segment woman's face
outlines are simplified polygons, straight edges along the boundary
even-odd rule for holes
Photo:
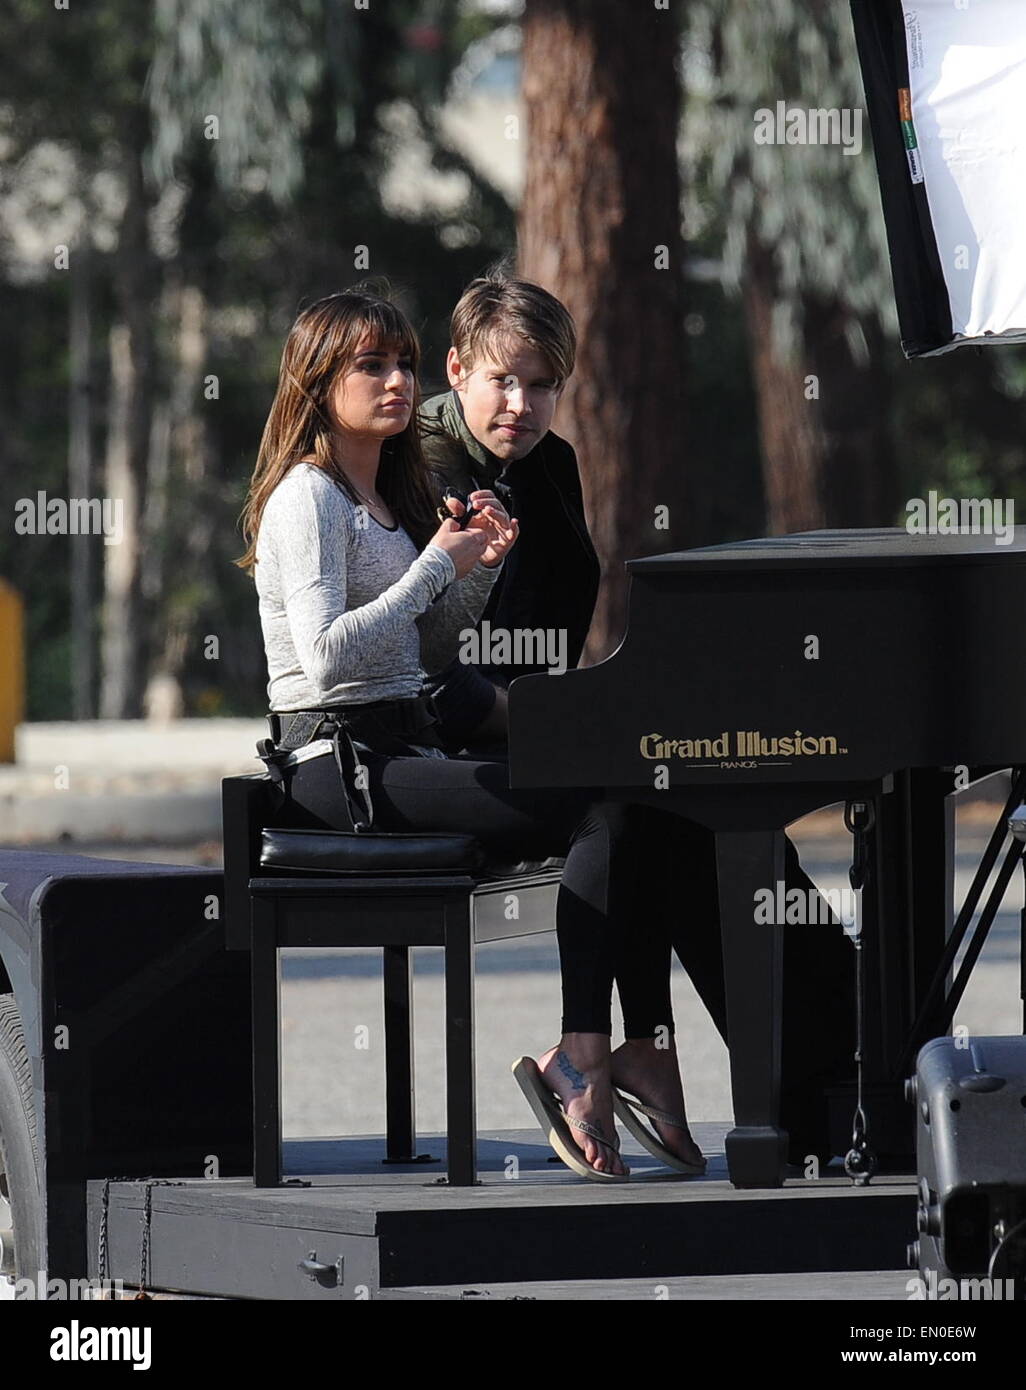
[[[407,352],[396,343],[385,345],[367,335],[358,345],[354,358],[337,376],[330,397],[335,421],[342,434],[383,439],[401,432],[409,422],[413,407],[415,381],[412,360]]]

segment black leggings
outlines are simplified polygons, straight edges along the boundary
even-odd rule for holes
[[[596,792],[578,789],[509,789],[507,762],[446,758],[394,757],[361,751],[373,804],[375,828],[388,832],[453,832],[473,834],[497,863],[565,855],[556,913],[562,984],[562,1032],[611,1033],[611,987],[616,980],[627,1038],[644,1038],[673,1032],[670,992],[670,931],[662,912],[637,913],[639,878],[644,869],[642,819],[638,808],[599,800]],[[323,828],[350,829],[336,766],[331,754],[301,761],[287,776],[295,823]]]

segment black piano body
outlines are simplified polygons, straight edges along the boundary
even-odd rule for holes
[[[911,1025],[921,1007],[950,927],[953,878],[951,791],[984,772],[1026,764],[1026,723],[1018,698],[1026,692],[1026,648],[1017,626],[1026,609],[1026,541],[997,535],[918,535],[892,529],[810,532],[704,548],[629,562],[628,624],[622,645],[602,664],[562,674],[523,676],[510,686],[510,785],[602,787],[610,797],[657,805],[710,827],[715,836],[735,1128],[726,1142],[731,1179],[738,1186],[777,1186],[786,1174],[786,1135],[779,1124],[782,928],[754,921],[755,894],[783,880],[784,827],[812,810],[844,801],[864,801],[876,808],[873,872],[865,893],[862,941],[873,999],[863,1050],[867,1079],[899,1089]]]

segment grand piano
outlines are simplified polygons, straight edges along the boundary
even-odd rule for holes
[[[629,561],[628,621],[624,641],[608,659],[592,668],[518,678],[509,689],[511,786],[601,786],[609,797],[658,806],[711,828],[715,836],[734,1126],[725,1143],[731,1181],[741,1187],[779,1186],[787,1172],[787,1137],[780,1120],[783,925],[755,922],[756,893],[783,880],[785,826],[815,809],[843,802],[874,812],[860,937],[867,993],[862,1044],[865,1089],[883,1126],[912,1128],[912,1118],[894,1120],[918,1045],[948,1028],[944,981],[950,963],[953,885],[953,791],[988,773],[1026,765],[1026,717],[1018,700],[1026,688],[1026,648],[1017,621],[1026,611],[1026,540],[982,535],[913,535],[897,530],[811,531]]]

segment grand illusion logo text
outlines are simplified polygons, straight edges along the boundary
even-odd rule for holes
[[[668,738],[659,732],[643,735],[640,740],[640,753],[646,759],[664,761],[673,758],[696,760],[737,760],[756,761],[771,758],[792,758],[800,756],[830,756],[847,754],[847,748],[838,745],[837,737],[810,735],[798,729],[789,734],[768,736],[757,730],[724,731],[715,737],[680,739]]]

